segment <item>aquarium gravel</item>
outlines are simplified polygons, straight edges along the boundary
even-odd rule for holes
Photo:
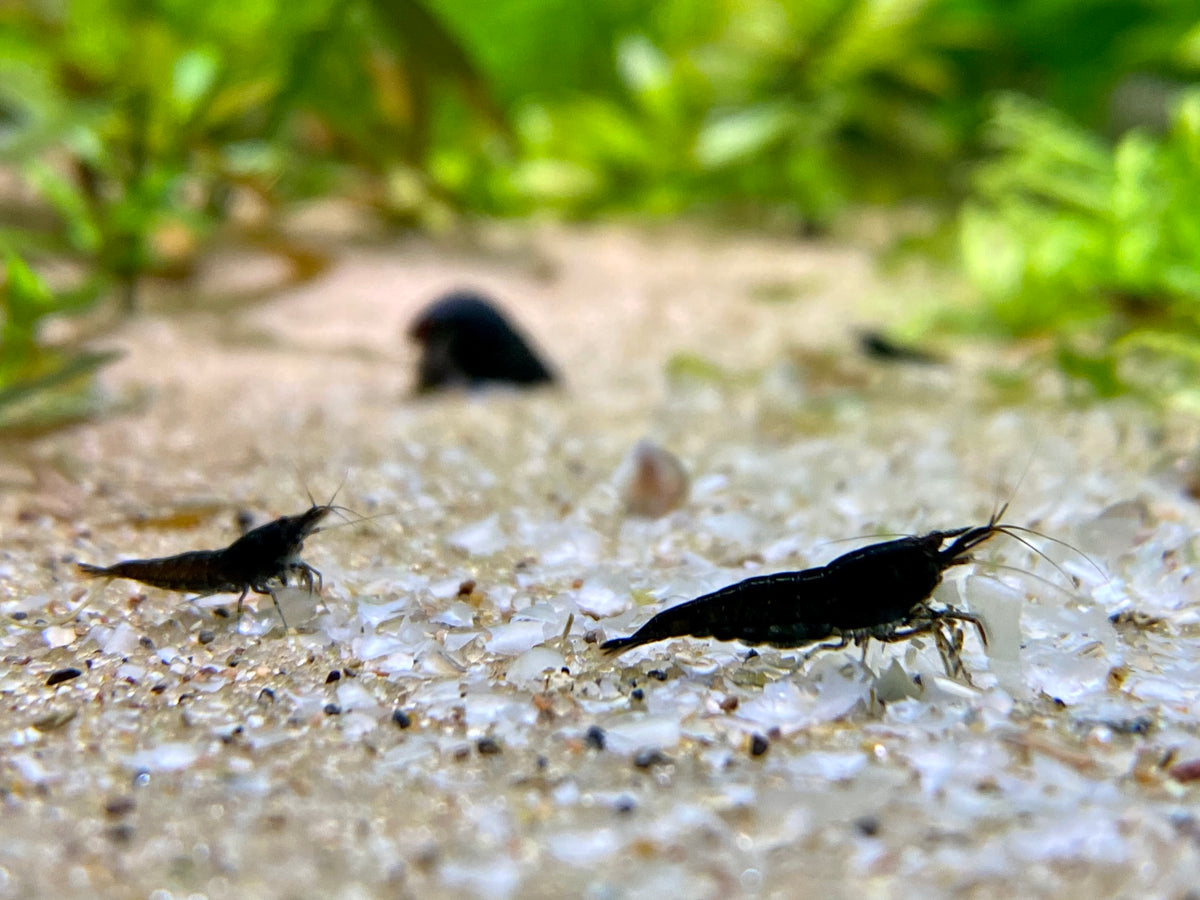
[[[496,231],[472,249],[415,241],[343,249],[330,274],[255,307],[144,314],[105,340],[128,354],[104,376],[110,414],[76,429],[4,446],[0,460],[0,614],[27,624],[63,617],[87,592],[73,566],[228,545],[240,519],[258,524],[335,498],[350,511],[307,540],[302,558],[324,575],[320,597],[292,587],[279,595],[292,630],[285,634],[269,598],[253,595],[239,624],[230,594],[199,599],[116,580],[73,622],[0,631],[0,897],[236,898],[517,897],[1194,897],[1200,882],[1200,579],[1194,578],[1200,509],[1193,495],[1197,420],[1125,401],[1086,403],[1024,351],[942,340],[939,365],[888,363],[859,354],[855,328],[905,321],[861,251],[774,239],[615,229]],[[669,606],[754,574],[817,566],[873,540],[982,523],[1006,501],[1006,520],[1047,536],[995,537],[946,577],[936,596],[987,621],[988,648],[968,628],[962,658],[972,683],[948,678],[931,638],[819,653],[681,638],[607,658],[597,648]],[[458,286],[487,291],[512,315],[564,378],[560,388],[411,397],[415,350],[403,337],[411,316],[437,294]],[[651,445],[678,462],[685,495],[631,508],[631,459]]]

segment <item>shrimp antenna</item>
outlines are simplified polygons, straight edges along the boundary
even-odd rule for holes
[[[1066,571],[1048,555],[1030,541],[1014,533],[1010,529],[1016,530],[1020,526],[1009,526],[1000,524],[995,526],[995,530],[1005,534],[1023,545],[1050,564],[1060,574],[1070,582],[1075,582]],[[1028,529],[1019,529],[1025,531],[1032,531]],[[1030,532],[1037,535],[1037,532]]]
[[[1111,578],[1110,574],[1086,553],[1068,542],[1024,526],[1006,524],[1001,526],[1010,537],[1020,540],[1012,531],[1019,531],[1046,540],[1070,550],[1086,561],[1097,573],[1107,580]]]
[[[1005,564],[983,560],[975,560],[976,564],[984,568],[1020,575],[1038,582],[1074,600],[1081,599],[1079,594],[1064,587],[1056,582],[1025,569]]]

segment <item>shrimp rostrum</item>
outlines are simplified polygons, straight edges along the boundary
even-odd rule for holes
[[[988,641],[983,622],[974,614],[951,607],[931,605],[931,596],[947,569],[972,562],[971,550],[998,534],[1009,534],[1027,529],[999,523],[1003,508],[985,524],[904,537],[856,549],[820,567],[753,577],[656,614],[631,636],[609,640],[600,647],[609,655],[668,638],[691,636],[795,649],[820,641],[833,640],[822,647],[839,648],[868,641],[895,642],[933,631],[942,649],[941,630],[947,623],[967,622],[975,626],[985,647]]]
[[[305,538],[319,530],[318,523],[335,508],[331,504],[314,505],[298,515],[283,516],[247,532],[227,547],[220,549],[191,551],[163,558],[128,560],[104,567],[79,562],[78,568],[85,575],[96,578],[124,578],[166,590],[193,593],[202,596],[224,593],[239,593],[237,612],[239,620],[246,596],[249,592],[270,596],[286,631],[288,627],[276,594],[275,585],[286,586],[291,575],[311,592],[322,588],[322,574],[299,558]]]

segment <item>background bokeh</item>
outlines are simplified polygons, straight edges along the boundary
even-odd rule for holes
[[[0,241],[7,255],[0,361],[0,411],[46,389],[61,390],[108,359],[40,336],[45,319],[105,303],[131,312],[139,306],[146,276],[186,280],[213,241],[240,241],[284,254],[301,277],[321,264],[275,226],[286,211],[325,197],[346,201],[382,225],[445,233],[481,217],[692,218],[720,227],[770,229],[805,238],[854,235],[848,211],[883,210],[893,224],[887,262],[899,251],[939,267],[933,309],[911,328],[952,327],[1003,337],[1048,336],[1046,355],[1091,392],[1195,404],[1200,306],[1200,23],[1190,0],[668,0],[656,3],[527,0],[485,5],[467,0],[210,0],[30,0],[0,3]]]

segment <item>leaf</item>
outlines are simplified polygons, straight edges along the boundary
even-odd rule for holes
[[[696,140],[694,155],[698,163],[706,169],[715,169],[738,163],[762,152],[789,132],[794,124],[794,118],[790,110],[780,105],[770,104],[741,110],[716,116],[702,128]]]
[[[99,351],[83,353],[67,359],[51,372],[0,388],[0,411],[18,403],[27,401],[39,394],[58,388],[92,373],[124,355],[118,351]]]
[[[478,113],[487,117],[493,125],[507,132],[507,118],[493,99],[487,82],[461,42],[421,0],[369,0],[368,4],[374,11],[392,45],[411,68],[415,68],[422,76],[434,76],[456,82],[468,101]]]

